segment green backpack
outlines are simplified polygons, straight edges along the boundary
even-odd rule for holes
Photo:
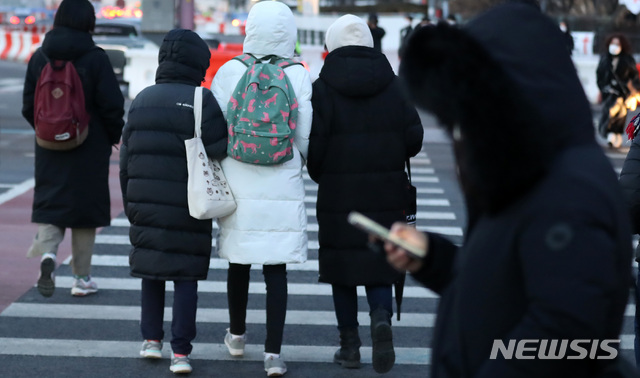
[[[292,133],[296,126],[298,111],[298,103],[293,88],[283,69],[289,66],[301,63],[271,55],[258,59],[249,54],[244,54],[234,58],[249,67],[239,82],[233,92],[227,107],[227,121],[229,129],[227,155],[239,161],[261,165],[275,165],[291,160],[293,156]]]

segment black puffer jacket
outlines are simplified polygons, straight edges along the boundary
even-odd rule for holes
[[[618,60],[614,76],[613,61],[613,56],[607,52],[601,56],[596,72],[597,78],[597,84],[604,97],[613,96],[617,97],[621,96],[625,97],[629,92],[627,85],[629,82],[636,90],[640,90],[640,80],[638,76],[638,72],[634,58],[628,54],[622,53],[618,56]]]
[[[184,141],[194,136],[193,100],[195,87],[201,83],[209,63],[210,52],[206,44],[194,32],[178,29],[167,33],[160,49],[160,62],[156,76],[156,84],[143,90],[132,103],[123,135],[123,145],[121,149],[121,184],[126,213],[131,223],[130,236],[133,249],[130,255],[131,274],[136,277],[166,280],[206,280],[210,260],[212,236],[212,220],[196,220],[189,215],[187,200],[187,167]],[[221,111],[211,92],[204,88],[202,120],[202,138],[209,157],[222,159],[226,154],[226,124]]]
[[[423,129],[417,111],[403,97],[397,79],[384,55],[371,48],[359,46],[346,46],[334,50],[327,56],[318,80],[313,85],[312,103],[314,112],[307,166],[311,178],[319,184],[317,206],[317,215],[319,226],[319,263],[320,281],[334,284],[349,285],[390,284],[397,280],[399,274],[388,265],[383,254],[376,254],[367,248],[367,235],[347,223],[348,212],[356,210],[387,226],[404,219],[405,199],[407,178],[404,169],[406,159],[417,154],[422,147]]]
[[[632,230],[633,234],[640,234],[640,138],[636,136],[633,140],[629,151],[623,165],[619,180],[625,194],[629,206]],[[637,248],[635,252],[636,261],[640,262],[640,248]]]
[[[57,225],[61,227],[80,228],[95,228],[109,225],[111,220],[110,207],[110,197],[108,184],[109,162],[113,144],[118,143],[122,132],[124,109],[124,99],[106,53],[101,49],[96,47],[89,33],[64,27],[57,27],[46,34],[42,47],[32,57],[29,62],[24,85],[22,114],[30,124],[34,126],[34,99],[36,83],[47,61],[42,51],[51,59],[68,60],[72,61],[82,81],[86,107],[91,117],[88,136],[82,145],[70,151],[58,151],[48,150],[35,145],[35,188],[32,218],[32,222]]]
[[[511,4],[498,6],[468,24],[463,30],[442,25],[418,30],[410,42],[400,70],[418,104],[433,112],[454,139],[454,150],[469,214],[469,222],[463,246],[459,248],[444,238],[430,233],[428,257],[415,278],[441,295],[433,338],[431,378],[467,377],[482,378],[538,378],[595,377],[611,360],[565,358],[580,355],[567,346],[566,356],[557,345],[551,347],[565,359],[540,359],[536,346],[542,347],[542,340],[589,340],[618,339],[631,285],[631,241],[628,214],[614,170],[594,138],[592,113],[561,33],[555,22],[530,5]],[[524,355],[531,358],[490,358],[496,339],[507,345],[533,339]],[[611,355],[605,350],[599,349],[598,356]]]

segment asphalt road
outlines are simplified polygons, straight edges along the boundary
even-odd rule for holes
[[[58,377],[77,376],[100,377],[145,377],[174,376],[169,371],[169,360],[149,361],[137,357],[141,341],[138,323],[139,313],[140,281],[128,275],[128,222],[120,212],[110,226],[102,229],[98,236],[94,254],[93,275],[100,288],[96,295],[80,298],[70,297],[71,273],[67,258],[56,272],[58,288],[52,298],[42,298],[34,287],[28,288],[0,314],[0,377]],[[377,377],[370,364],[370,341],[366,300],[361,292],[359,297],[363,366],[360,370],[344,370],[331,363],[332,356],[339,344],[329,286],[317,283],[317,224],[314,213],[317,185],[306,179],[310,246],[309,263],[289,267],[289,304],[284,339],[283,356],[289,367],[288,377]],[[264,286],[261,273],[253,267],[249,302],[247,355],[241,360],[230,358],[222,342],[228,323],[225,262],[217,258],[214,247],[212,266],[208,280],[201,282],[199,288],[198,334],[192,356],[195,377],[263,377],[261,354],[265,335]],[[424,115],[425,141],[423,150],[412,162],[413,180],[418,189],[418,228],[448,234],[456,244],[462,242],[465,220],[464,204],[457,183],[450,144],[431,118]],[[0,177],[0,220],[8,203],[3,201],[15,188],[31,179],[33,174],[33,132],[20,115],[22,84],[25,68],[23,64],[0,62]],[[386,377],[427,377],[432,332],[438,298],[409,279],[405,291],[401,321],[394,320],[394,342],[398,363]],[[633,319],[628,315],[622,333],[622,355],[632,358]],[[615,168],[620,167],[627,152],[623,150],[607,152]],[[0,255],[11,253],[6,246],[0,245]],[[171,307],[172,295],[168,293],[166,306]],[[170,332],[170,323],[165,321],[165,332]],[[165,320],[170,320],[171,310],[165,312]],[[164,348],[165,357],[169,355],[168,342]],[[12,270],[4,265],[1,270]]]

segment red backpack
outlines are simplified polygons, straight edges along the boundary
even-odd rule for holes
[[[37,144],[44,148],[54,150],[70,150],[82,144],[87,137],[90,116],[85,107],[85,98],[82,83],[76,70],[71,61],[51,60],[43,54],[47,61],[36,84],[34,102],[34,122]]]

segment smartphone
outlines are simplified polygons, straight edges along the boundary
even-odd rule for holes
[[[358,228],[383,240],[391,243],[403,249],[414,259],[423,259],[426,255],[426,251],[411,244],[390,234],[390,230],[369,218],[360,213],[353,211],[348,215],[348,222]]]

